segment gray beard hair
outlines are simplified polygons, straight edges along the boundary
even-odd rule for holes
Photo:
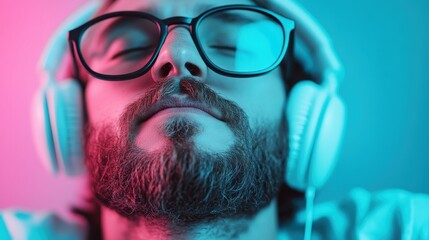
[[[142,217],[149,221],[165,220],[176,226],[184,226],[226,218],[246,218],[254,216],[257,212],[268,205],[277,195],[284,178],[285,164],[288,148],[286,120],[274,128],[260,126],[254,130],[250,128],[248,119],[242,110],[233,103],[216,96],[216,101],[222,101],[220,109],[235,109],[227,115],[232,118],[226,121],[235,135],[236,141],[227,153],[210,153],[199,150],[191,140],[200,130],[198,124],[185,117],[174,117],[165,123],[164,131],[170,142],[163,150],[149,153],[135,146],[128,127],[121,127],[118,136],[113,130],[113,126],[106,125],[97,129],[90,126],[86,126],[86,162],[90,177],[93,193],[102,204],[130,220],[137,220]],[[124,113],[120,125],[131,119],[129,114]],[[194,89],[188,93],[206,91],[208,95],[215,94],[209,90]],[[184,80],[197,85],[201,83]],[[190,96],[199,101],[198,96]],[[136,108],[131,106],[126,111]],[[185,89],[189,89],[185,82]]]

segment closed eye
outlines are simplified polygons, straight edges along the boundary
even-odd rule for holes
[[[229,51],[233,51],[235,52],[237,50],[236,47],[223,45],[211,45],[210,48],[214,48],[216,49]]]
[[[124,55],[135,53],[142,52],[151,53],[153,48],[153,46],[143,46],[145,47],[141,47],[131,48],[121,51],[117,53],[112,56],[112,59],[115,59]]]

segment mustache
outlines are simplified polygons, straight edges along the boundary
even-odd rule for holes
[[[244,111],[233,102],[222,97],[205,84],[191,77],[186,77],[182,78],[174,78],[159,82],[145,93],[145,94],[126,107],[120,118],[120,125],[124,133],[132,133],[136,131],[140,123],[146,120],[157,112],[170,107],[194,107],[202,110],[231,126],[238,124],[237,116],[247,116]],[[186,98],[176,98],[179,96],[186,96]]]

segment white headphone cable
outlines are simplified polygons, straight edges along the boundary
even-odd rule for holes
[[[308,187],[306,190],[305,196],[306,200],[306,220],[305,225],[304,240],[310,240],[311,238],[312,229],[313,217],[314,198],[315,196],[315,188],[313,187]]]

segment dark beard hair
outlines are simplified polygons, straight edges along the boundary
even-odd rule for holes
[[[286,120],[274,128],[264,127],[252,130],[245,114],[236,104],[219,96],[202,83],[188,78],[183,79],[167,81],[156,86],[144,96],[126,108],[120,119],[120,134],[115,134],[113,126],[106,126],[96,129],[90,126],[86,127],[86,161],[90,176],[92,189],[97,199],[104,205],[112,209],[132,221],[144,216],[147,221],[166,220],[175,225],[180,226],[223,218],[233,218],[250,217],[269,204],[277,194],[284,179],[285,161],[288,150]],[[148,153],[134,145],[134,139],[142,113],[158,101],[175,93],[187,94],[193,100],[213,106],[222,111],[225,122],[235,135],[236,141],[227,153],[209,153],[197,150],[190,138],[199,131],[198,126],[186,118],[172,118],[164,127],[171,141],[170,145],[158,152]]]

